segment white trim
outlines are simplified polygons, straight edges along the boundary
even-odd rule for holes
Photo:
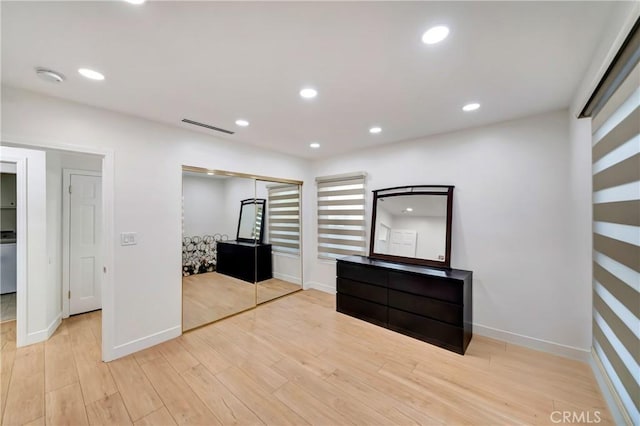
[[[142,350],[164,342],[171,339],[178,337],[182,334],[182,327],[181,324],[150,335],[116,346],[110,351],[111,359],[116,359]],[[103,359],[104,357],[104,350],[103,352]]]
[[[279,279],[292,283],[299,285],[301,285],[302,281],[300,277],[297,277],[292,275],[275,272],[274,271],[273,276],[273,277]]]
[[[314,289],[330,294],[336,294],[336,290],[335,287],[324,284],[319,282],[313,281],[309,281],[304,284],[303,289],[305,290]]]
[[[27,256],[27,212],[26,208],[27,196],[27,184],[26,175],[27,171],[26,156],[12,156],[2,153],[2,162],[15,163],[16,181],[16,346],[19,347],[30,344],[27,334],[28,327],[27,320]]]
[[[62,293],[63,311],[62,309],[63,318],[69,318],[70,305],[68,295],[70,288],[70,273],[69,269],[70,263],[70,194],[68,189],[71,183],[71,175],[97,176],[101,177],[103,173],[100,172],[76,169],[72,169],[62,168],[63,179],[62,190]],[[104,226],[103,223],[98,226]]]
[[[114,263],[115,241],[114,233],[115,225],[114,201],[115,171],[114,158],[115,154],[113,149],[109,149],[81,146],[64,143],[58,141],[26,140],[21,137],[13,135],[3,135],[2,142],[15,145],[35,147],[42,149],[53,149],[99,155],[103,157],[102,163],[103,207],[103,262],[106,269],[103,282],[102,291],[102,361],[109,361],[115,359],[114,335],[115,325],[114,302],[115,297],[114,286]],[[20,324],[17,324],[19,336]],[[20,312],[19,307],[17,313],[19,318]]]
[[[587,362],[589,358],[590,351],[587,349],[583,349],[532,337],[527,336],[474,323],[473,328],[474,334],[488,337],[521,346],[569,358]]]
[[[6,162],[3,158],[1,163],[0,161],[0,173],[16,174],[16,164],[13,162]]]
[[[28,345],[45,341],[51,337],[61,323],[62,321],[62,314],[60,313],[54,319],[45,329],[34,332],[28,334],[25,345]]]
[[[593,347],[591,350],[591,356],[589,360],[589,364],[594,374],[596,381],[611,412],[614,424],[619,425],[625,424],[632,426],[631,420],[623,406],[622,402],[614,388],[613,384],[609,378],[597,353]]]

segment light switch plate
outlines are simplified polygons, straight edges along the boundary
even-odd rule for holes
[[[121,246],[134,245],[138,244],[137,243],[137,233],[133,232],[123,232],[125,233],[121,233]]]

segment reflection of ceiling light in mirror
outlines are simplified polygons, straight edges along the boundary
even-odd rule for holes
[[[409,207],[407,208],[406,209],[407,212],[411,212],[414,210],[410,207]]]
[[[373,134],[377,134],[381,132],[382,130],[381,128],[376,126],[377,127],[371,127],[369,130],[369,132]]]
[[[480,104],[478,103],[471,103],[464,105],[462,109],[466,112],[474,111],[480,108]]]
[[[320,147],[320,144],[318,143],[311,143],[309,146],[314,149],[316,149]]]
[[[235,124],[241,127],[247,127],[249,124],[250,123],[246,120],[242,119],[239,119],[235,121]]]
[[[214,172],[207,172],[207,175],[214,175]]]

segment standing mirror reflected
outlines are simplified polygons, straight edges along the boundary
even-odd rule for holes
[[[263,241],[264,229],[263,225],[265,209],[264,210],[266,199],[247,199],[241,201],[240,214],[236,239],[237,241],[254,242],[260,243]]]

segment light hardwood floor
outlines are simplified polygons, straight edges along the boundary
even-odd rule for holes
[[[161,425],[186,424],[209,425],[281,425],[288,424],[345,425],[473,424],[478,425],[553,424],[549,416],[554,410],[599,413],[603,425],[612,422],[589,367],[583,363],[476,336],[464,357],[335,312],[334,296],[314,291],[303,291],[193,331],[171,341],[109,363],[100,363],[100,313],[91,313],[66,320],[49,341],[16,350],[11,323],[2,324],[1,404],[3,425],[42,424],[55,425],[110,424]]]
[[[298,285],[274,278],[259,282],[257,286],[251,283],[225,275],[213,272],[183,277],[183,330],[190,330],[197,327],[229,316],[253,307],[258,304],[292,293],[302,288]]]

